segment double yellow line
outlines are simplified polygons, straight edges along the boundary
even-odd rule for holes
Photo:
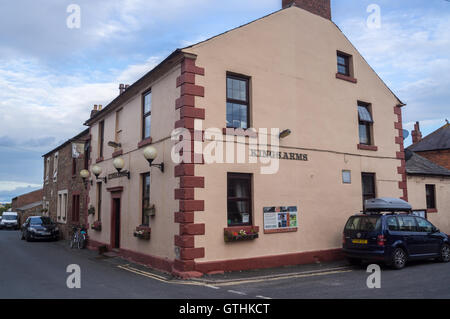
[[[239,285],[244,284],[264,282],[282,280],[287,279],[304,278],[329,275],[335,274],[352,272],[352,270],[344,267],[342,268],[330,269],[329,271],[317,272],[290,274],[284,276],[266,277],[262,277],[251,279],[246,279],[231,281],[226,281],[210,283],[198,281],[174,280],[170,280],[162,276],[158,275],[135,268],[128,265],[119,265],[118,268],[143,276],[162,282],[170,284],[190,285],[211,287],[228,286]]]

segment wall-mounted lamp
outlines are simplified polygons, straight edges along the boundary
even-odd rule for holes
[[[85,188],[86,189],[87,189],[88,183],[89,182],[88,179],[90,174],[88,170],[84,169],[80,171],[80,176],[82,177]]]
[[[99,177],[99,176],[102,172],[102,170],[100,166],[96,165],[95,164],[92,168],[92,171],[94,175],[95,175],[97,180],[102,180],[106,185],[107,181],[107,177],[106,176],[104,177]]]
[[[280,140],[281,139],[286,137],[290,135],[292,133],[290,129],[285,129],[287,130],[283,130],[279,135]]]
[[[129,180],[130,178],[130,172],[128,171],[121,172],[125,164],[123,159],[120,157],[116,158],[115,158],[113,162],[113,166],[116,168],[117,172],[123,176],[127,176]]]
[[[145,158],[149,163],[150,167],[157,167],[162,171],[160,172],[164,172],[164,164],[163,162],[159,164],[153,164],[153,162],[156,158],[158,154],[156,149],[152,146],[147,146],[143,151],[143,155]]]

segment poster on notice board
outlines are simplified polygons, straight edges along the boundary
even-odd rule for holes
[[[276,207],[263,207],[264,219],[264,230],[285,230],[299,227],[298,226],[298,212],[296,206],[280,206]]]

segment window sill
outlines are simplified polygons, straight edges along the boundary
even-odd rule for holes
[[[266,230],[264,230],[264,234],[269,234],[280,233],[295,232],[299,231],[298,230],[297,226],[296,228],[282,229]]]
[[[151,144],[152,142],[152,138],[150,137],[148,138],[147,138],[138,143],[138,148],[142,148],[146,146]]]
[[[350,76],[348,76],[338,73],[336,73],[336,78],[339,79],[347,81],[355,84],[357,83],[357,79]]]
[[[438,213],[438,211],[435,207],[434,209],[427,209],[427,213]]]
[[[102,157],[100,157],[96,159],[96,163],[100,163],[100,162],[104,161],[104,158]]]
[[[122,155],[123,154],[123,150],[121,149],[118,150],[112,153],[112,157],[115,158]]]
[[[373,145],[369,145],[359,144],[358,143],[357,148],[360,150],[374,151],[378,151],[378,147]]]
[[[227,128],[223,128],[223,134],[225,135],[238,136],[242,136],[254,138],[257,138],[257,133],[253,129],[249,129],[243,130],[245,129]]]

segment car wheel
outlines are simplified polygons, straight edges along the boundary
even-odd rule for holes
[[[23,232],[21,232],[20,239],[23,240],[25,239]]]
[[[405,267],[407,259],[407,255],[405,251],[401,248],[397,248],[392,252],[390,265],[395,269],[401,269]]]
[[[450,260],[450,245],[446,244],[443,244],[440,254],[439,261],[444,262],[449,262]]]
[[[26,236],[25,234],[25,238],[27,242],[30,242],[31,241],[31,237],[28,233]]]

